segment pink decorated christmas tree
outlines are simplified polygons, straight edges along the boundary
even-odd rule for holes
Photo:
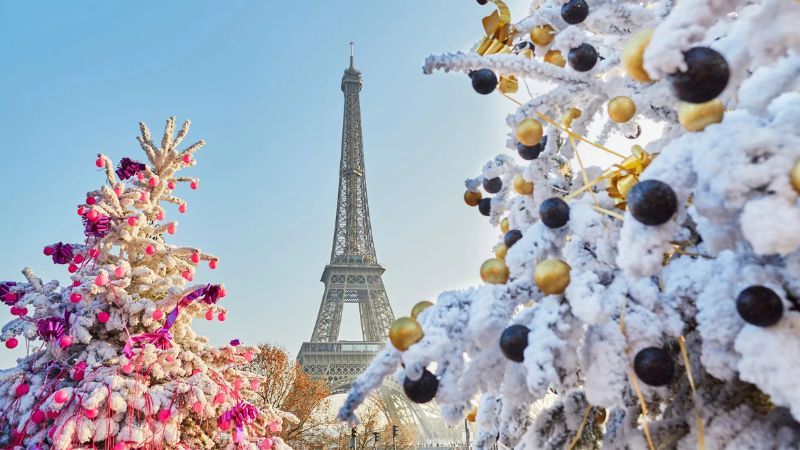
[[[137,138],[146,156],[147,163],[123,157],[116,167],[106,155],[97,155],[96,166],[105,170],[106,182],[101,188],[89,192],[77,210],[85,230],[84,243],[46,245],[43,253],[68,270],[71,283],[61,287],[58,282],[43,283],[28,267],[22,271],[28,281],[0,283],[0,297],[16,318],[3,327],[0,339],[11,349],[25,341],[31,350],[14,368],[0,371],[0,449],[122,449],[145,448],[208,449],[215,448],[270,449],[286,448],[286,443],[271,435],[280,429],[283,420],[294,420],[294,416],[275,409],[258,409],[247,401],[261,379],[236,367],[250,362],[258,348],[241,346],[235,338],[228,346],[216,348],[190,327],[196,317],[225,319],[226,309],[220,305],[227,293],[222,285],[194,282],[194,274],[199,263],[216,269],[218,258],[197,248],[169,245],[166,238],[177,231],[177,222],[166,217],[165,203],[177,204],[179,213],[186,213],[186,202],[175,194],[183,186],[197,189],[199,180],[177,175],[180,170],[195,165],[194,153],[205,144],[201,140],[179,151],[179,146],[190,128],[187,120],[175,135],[175,118],[169,118],[160,145],[154,142],[146,125],[140,124],[141,136]]]

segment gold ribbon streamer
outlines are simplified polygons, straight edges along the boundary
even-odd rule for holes
[[[585,410],[583,417],[576,434],[569,444],[566,450],[573,450],[578,443],[581,435],[586,424],[588,420],[589,414],[593,406],[588,405]]]
[[[501,0],[492,0],[498,9],[481,20],[486,34],[482,39],[476,48],[476,52],[481,55],[489,55],[499,53],[507,53],[511,51],[513,28],[510,23],[511,19],[509,10],[506,4]]]
[[[698,448],[701,450],[705,450],[704,439],[704,427],[700,407],[699,401],[694,381],[690,364],[684,336],[679,336],[678,342],[686,369],[687,378],[691,389],[694,405],[694,409],[696,420],[698,436]]]

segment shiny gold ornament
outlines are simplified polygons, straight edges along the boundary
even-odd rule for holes
[[[482,279],[485,283],[498,284],[503,284],[507,282],[509,278],[509,270],[504,261],[497,258],[492,258],[485,261],[480,268],[480,274]]]
[[[563,261],[555,259],[547,259],[536,265],[534,276],[534,280],[540,291],[546,295],[562,294],[570,282],[570,266]]]
[[[519,142],[528,147],[533,146],[539,143],[543,135],[543,129],[540,122],[532,118],[528,118],[519,123],[516,128],[516,136]]]
[[[571,107],[567,112],[562,119],[562,125],[566,128],[571,128],[572,122],[576,119],[582,117],[582,112],[579,108]]]
[[[793,187],[800,194],[800,159],[798,159],[793,166],[790,175],[790,180]]]
[[[529,195],[533,193],[534,187],[533,182],[526,181],[522,175],[523,174],[518,174],[513,177],[512,184],[514,189],[518,194],[523,195]]]
[[[423,300],[414,305],[411,311],[411,317],[412,319],[416,319],[420,313],[426,309],[431,306],[433,306],[433,303],[429,301],[425,300]]]
[[[501,220],[500,225],[500,229],[503,234],[507,233],[510,229],[509,221],[507,217]]]
[[[643,55],[652,37],[653,33],[653,29],[646,29],[633,34],[624,45],[622,50],[621,57],[622,64],[627,74],[635,80],[643,82],[650,82],[652,81],[648,74],[643,67]]]
[[[467,422],[473,423],[476,421],[477,413],[477,408],[478,407],[474,406],[467,415],[466,418]]]
[[[500,77],[498,89],[504,93],[516,93],[518,90],[518,82],[516,76],[512,75],[501,75]]]
[[[549,50],[544,57],[544,61],[548,63],[556,65],[562,68],[566,66],[566,61],[559,50]]]
[[[508,249],[506,245],[501,243],[502,244],[498,244],[494,249],[494,252],[497,259],[504,260],[507,254]]]
[[[631,150],[632,155],[621,162],[608,169],[601,177],[609,179],[609,185],[606,189],[610,198],[615,199],[615,205],[617,209],[625,210],[627,205],[626,198],[630,189],[638,183],[638,177],[652,161],[651,155],[644,150],[641,146],[634,145]]]
[[[464,200],[467,205],[472,207],[477,206],[482,198],[482,193],[479,191],[469,191],[469,190],[464,193]]]
[[[540,25],[533,28],[530,33],[530,37],[534,44],[538,46],[546,46],[550,44],[553,40],[555,35],[555,30],[548,24]]]
[[[607,108],[610,119],[617,123],[624,123],[630,121],[636,113],[636,105],[630,97],[624,96],[618,96],[610,100]]]
[[[497,10],[482,19],[482,23],[486,34],[482,39],[477,46],[476,52],[481,55],[489,55],[497,53],[510,53],[512,46],[512,37],[514,30],[510,22],[511,19],[510,12],[506,4],[501,0],[490,0],[496,5]]]
[[[599,407],[595,410],[596,412],[594,419],[594,424],[600,426],[598,425],[602,425],[605,421],[607,417],[607,413],[605,409],[600,407]]]
[[[684,128],[691,132],[696,132],[701,131],[709,125],[721,122],[725,109],[725,105],[720,101],[715,99],[705,103],[696,104],[685,102],[681,102],[678,107],[678,115],[679,121]]]
[[[401,317],[393,322],[389,330],[389,338],[393,346],[400,351],[405,351],[412,345],[421,340],[423,336],[423,330],[417,321],[409,317]]]

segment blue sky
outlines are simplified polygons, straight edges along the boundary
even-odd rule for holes
[[[96,152],[104,152],[117,162],[123,155],[143,159],[135,139],[140,119],[159,133],[167,116],[193,120],[190,138],[207,140],[190,175],[201,177],[201,189],[182,193],[189,203],[173,242],[198,246],[223,258],[218,271],[200,270],[197,281],[224,282],[230,294],[225,301],[231,312],[226,323],[195,322],[218,345],[237,337],[248,343],[278,343],[294,354],[311,333],[323,290],[319,279],[330,253],[335,208],[343,101],[339,83],[348,59],[348,41],[356,41],[356,64],[365,77],[362,104],[368,188],[378,259],[388,268],[384,279],[396,316],[406,315],[412,305],[441,291],[477,284],[479,264],[490,255],[495,234],[483,217],[462,203],[463,179],[478,172],[483,163],[502,150],[506,131],[504,120],[512,105],[498,96],[477,96],[463,74],[422,75],[421,65],[426,54],[466,49],[482,35],[480,18],[492,10],[467,0],[378,2],[349,0],[308,2],[237,1],[113,2],[0,2],[0,62],[0,148],[4,170],[0,182],[4,220],[0,221],[0,279],[21,279],[20,270],[29,265],[45,279],[67,280],[64,266],[55,266],[40,252],[45,243],[80,240],[82,228],[74,206],[104,180],[93,164]],[[356,336],[356,310],[345,310],[344,338]],[[0,351],[0,368],[13,365],[14,351]],[[4,308],[0,320],[10,317]]]

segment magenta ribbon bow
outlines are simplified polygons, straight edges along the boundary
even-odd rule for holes
[[[215,304],[219,299],[222,291],[220,285],[207,284],[206,286],[197,289],[182,298],[173,310],[169,313],[163,326],[153,333],[144,333],[129,337],[122,351],[127,358],[131,358],[133,354],[132,347],[139,343],[147,344],[150,343],[162,350],[166,350],[172,347],[172,336],[169,331],[176,321],[181,308],[185,307],[195,300],[199,300],[206,304]]]
[[[241,400],[231,408],[223,413],[218,419],[218,424],[225,422],[233,423],[237,432],[242,433],[244,430],[244,426],[256,420],[260,413],[259,409],[253,405]]]
[[[69,319],[70,315],[69,311],[65,311],[64,319],[57,317],[50,317],[37,320],[37,329],[38,333],[43,340],[48,342],[57,339],[59,339],[65,335],[68,329]]]
[[[67,264],[73,259],[74,255],[73,247],[69,244],[63,244],[62,242],[58,242],[47,247],[51,252],[52,259],[55,264]]]

